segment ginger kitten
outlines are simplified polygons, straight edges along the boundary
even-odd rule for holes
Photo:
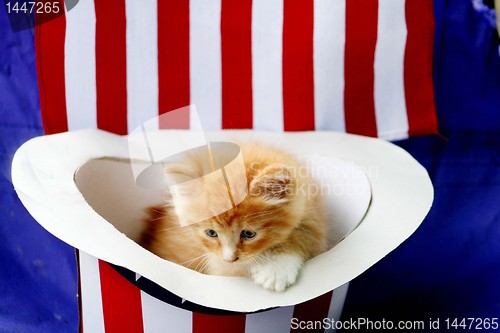
[[[203,221],[181,227],[171,202],[164,206],[152,209],[153,215],[147,226],[142,238],[142,245],[152,252],[165,259],[206,274],[232,276],[250,276],[253,281],[267,289],[281,291],[295,283],[305,261],[325,251],[327,246],[327,230],[322,199],[317,191],[310,191],[315,185],[301,164],[289,154],[277,148],[267,145],[254,143],[240,144],[246,172],[248,194],[245,199],[228,211]],[[172,167],[175,173],[180,174],[188,179],[199,178],[203,163],[196,158],[190,157]],[[193,194],[194,199],[182,207],[186,213],[209,209],[220,204],[218,195],[205,195],[201,198]],[[205,184],[210,187],[224,186],[224,184]]]

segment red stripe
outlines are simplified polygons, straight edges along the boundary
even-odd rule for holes
[[[297,318],[301,322],[311,321],[315,322],[318,321],[322,321],[327,318],[333,294],[333,291],[330,292],[318,297],[303,303],[297,304],[294,308],[293,318]],[[322,332],[325,330],[319,329],[315,330],[311,330],[291,329],[290,333],[291,332]]]
[[[289,131],[314,130],[314,88],[313,65],[313,50],[314,4],[313,0],[295,0],[284,2],[283,43],[283,97],[284,119],[284,130]]]
[[[190,104],[190,83],[189,60],[189,0],[163,0],[158,2],[158,58],[159,102],[159,114],[174,110]]]
[[[143,332],[143,325],[141,301],[140,289],[139,289],[128,281],[117,272],[106,262],[99,260],[99,268],[104,320],[104,324],[106,333],[117,333],[130,332],[139,333]]]
[[[374,60],[377,37],[378,0],[365,0],[361,6],[358,0],[346,0],[346,32],[345,55],[345,91],[344,100],[346,132],[370,136],[377,136],[374,99]]]
[[[253,123],[252,118],[252,73],[251,40],[252,0],[222,0],[221,21],[222,85],[222,128],[251,128]]]
[[[97,99],[97,122],[98,128],[118,134],[127,134],[127,97],[126,74],[126,27],[125,4],[125,0],[108,0],[106,1],[95,1],[96,23],[96,77]]]
[[[62,16],[35,27],[36,62],[37,66],[41,113],[45,131],[46,134],[51,134],[68,131],[66,109],[65,86],[64,54],[65,34],[66,25],[65,16]]]
[[[410,136],[425,134],[437,133],[438,131],[434,95],[432,69],[433,42],[434,36],[434,24],[432,0],[407,0],[405,7],[406,22],[408,31],[404,62],[404,81]]]
[[[210,315],[194,312],[192,314],[193,325],[192,328],[192,333],[218,333],[223,332],[240,333],[238,332],[245,333],[245,327],[246,315]]]
[[[163,114],[159,117],[159,129],[190,129],[190,105],[176,110],[167,112]]]

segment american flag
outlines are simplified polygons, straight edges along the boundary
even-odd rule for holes
[[[278,131],[315,130],[333,130],[392,139],[437,132],[432,79],[433,19],[431,0],[367,0],[362,2],[353,0],[161,0],[117,0],[97,1],[81,1],[67,14],[36,28],[37,64],[40,83],[41,107],[47,132],[52,133],[81,128],[96,127],[116,133],[125,134],[146,120],[168,111],[192,104],[197,106],[206,129],[249,128]]]
[[[243,128],[276,131],[300,131],[319,130],[347,132],[393,140],[437,132],[432,75],[432,59],[434,28],[432,0],[105,0],[83,0],[64,15],[35,27],[36,52],[42,117],[47,134],[86,128],[98,128],[120,134],[127,134],[144,122],[168,111],[195,103],[205,130],[236,129]],[[235,328],[230,332],[260,332],[257,316],[268,316],[267,322],[288,322],[284,331],[289,331],[290,316],[309,313],[314,302],[319,302],[321,310],[311,311],[325,318],[332,310],[331,293],[301,305],[248,315],[214,316],[182,309],[156,300],[119,274],[106,263],[80,252],[80,270],[84,332],[168,332],[153,325],[157,317],[179,325],[175,332],[215,332],[222,322]]]

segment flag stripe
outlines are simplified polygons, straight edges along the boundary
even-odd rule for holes
[[[349,285],[349,282],[345,284],[334,289],[332,295],[332,300],[329,307],[328,314],[328,318],[338,321],[340,321],[343,308],[347,294]]]
[[[185,107],[180,109],[170,111],[161,115],[159,118],[159,129],[190,129],[190,118],[192,110],[190,110],[190,107]]]
[[[140,1],[130,0],[125,0],[126,18],[126,53],[127,115],[127,122],[128,132],[132,132],[135,128],[139,127],[142,123],[151,119],[158,115],[158,66],[157,13],[157,0],[144,0]]]
[[[213,0],[209,1],[190,1],[190,24],[189,28],[190,38],[190,80],[191,104],[195,104],[199,113],[202,124],[205,130],[217,130],[221,129],[222,120],[221,69],[221,41],[220,30],[221,8],[221,0]]]
[[[252,7],[252,79],[253,105],[253,129],[266,130],[283,131],[283,106],[282,65],[282,53],[283,11],[283,0],[270,1],[266,0],[253,0]]]
[[[169,332],[188,333],[192,332],[192,313],[187,310],[181,309],[159,300],[148,294],[142,291],[141,292],[141,301],[143,313],[144,329],[144,333],[162,333]]]
[[[327,0],[315,0],[314,5],[314,87],[315,97],[314,101],[315,109],[315,126],[316,130],[324,130],[345,131],[344,106],[344,57],[345,35],[345,0],[339,0],[335,1]]]
[[[80,297],[81,305],[81,310],[80,327],[83,332],[92,333],[105,333],[103,314],[103,307],[101,295],[100,277],[98,259],[82,251],[78,251],[78,258],[79,270],[81,293]]]
[[[404,59],[404,86],[406,98],[409,127],[409,135],[412,136],[433,133],[437,133],[438,129],[434,98],[434,91],[432,77],[432,64],[434,24],[432,0],[407,0],[405,8],[408,35]]]
[[[314,88],[313,65],[313,35],[314,21],[314,2],[311,0],[284,1],[283,45],[283,93],[284,115],[284,129],[287,131],[314,130]]]
[[[106,3],[86,1],[62,17],[36,28],[42,114],[60,114],[45,122],[45,126],[63,131],[70,124],[75,129],[95,126],[99,118],[99,127],[121,133],[137,124],[162,109],[155,100],[167,110],[201,101],[200,110],[207,129],[221,129],[224,109],[224,127],[253,127],[259,129],[282,130],[286,123],[287,128],[338,130],[371,135],[392,139],[437,131],[432,81],[432,36],[433,28],[432,3],[427,0],[419,6],[415,0],[400,2],[371,0],[361,7],[354,7],[353,1],[302,0],[288,3],[285,9],[282,1],[247,0],[237,3],[225,1],[225,14],[221,16],[221,1],[161,1],[155,17],[156,1],[149,0],[140,6],[129,0],[115,0]],[[313,21],[314,47],[314,79],[307,84],[297,73],[308,73],[311,66],[289,66],[310,57],[302,56],[310,51],[308,38],[310,25],[305,21]],[[295,103],[288,102],[290,116],[283,120],[283,104],[291,97],[315,108],[314,115]],[[314,88],[313,103],[306,103],[311,94],[300,97],[286,86],[303,92]],[[237,104],[244,110],[244,117],[230,111]],[[403,68],[401,58],[405,42],[405,24],[408,28]],[[190,73],[190,64],[197,68],[194,75]],[[302,53],[290,52],[295,46],[299,48]],[[190,15],[201,19],[191,22]],[[100,18],[95,26],[96,10]],[[345,85],[342,73],[345,62]],[[41,33],[53,29],[51,35]],[[345,35],[348,43],[343,51]],[[310,9],[313,3],[314,21]],[[192,44],[197,50],[189,52]],[[163,23],[157,27],[157,19]],[[343,127],[343,116],[347,125]],[[221,35],[225,42],[221,45]],[[190,98],[192,88],[194,97]]]
[[[103,261],[99,260],[100,281],[101,285],[104,321],[106,333],[119,333],[126,332],[143,333],[143,323],[141,301],[141,293],[140,289],[133,285],[122,276],[107,263]]]
[[[328,316],[328,313],[332,299],[333,291],[327,293],[318,297],[302,303],[295,305],[294,310],[293,317],[300,321],[321,321]],[[297,329],[291,329],[290,332],[299,332],[303,330]]]
[[[243,315],[211,315],[193,312],[193,326],[192,333],[218,333],[222,332],[241,333],[245,333],[245,324],[246,316],[242,314]]]
[[[248,128],[252,128],[252,67],[251,46],[252,0],[242,0],[238,1],[230,0],[222,0],[221,21],[221,46],[222,68],[222,127],[227,129],[231,128],[235,129]]]
[[[190,104],[190,74],[189,63],[190,53],[189,40],[190,29],[189,6],[189,0],[166,0],[162,1],[158,1],[158,56],[159,114],[174,110],[186,106]]]
[[[93,1],[83,1],[66,14],[65,58],[64,56],[65,74],[66,99],[68,128],[72,130],[88,128],[95,128],[97,123],[96,116],[96,87],[95,36],[96,32],[95,27],[96,21],[94,3]]]
[[[46,134],[51,134],[68,131],[66,109],[64,58],[65,56],[64,46],[66,23],[66,18],[64,14],[57,18],[35,27],[36,41],[36,58],[38,78],[41,114]]]
[[[358,1],[352,0],[346,0],[346,32],[345,55],[345,90],[344,101],[345,112],[346,132],[376,137],[377,135],[374,100],[374,56],[377,37],[377,24],[378,0],[365,0],[361,6]]]
[[[127,134],[127,88],[126,55],[126,25],[125,0],[95,1],[96,21],[96,67],[97,105],[97,123],[99,128],[108,131],[118,134]]]
[[[401,138],[407,136],[408,128],[408,120],[406,112],[406,107],[403,76],[405,47],[407,34],[405,19],[405,1],[379,0],[377,36],[377,42],[375,51],[374,66],[375,79],[374,84],[375,108],[378,136],[385,139]]]
[[[282,307],[262,312],[253,314],[248,314],[246,317],[245,329],[245,333],[253,333],[270,332],[277,333],[284,332],[288,333],[290,328],[291,322],[293,316],[294,306],[288,306],[286,307]]]

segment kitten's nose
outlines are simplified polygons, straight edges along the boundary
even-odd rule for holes
[[[232,263],[238,260],[238,257],[233,249],[224,248],[223,251],[222,256],[224,260],[224,261]]]

